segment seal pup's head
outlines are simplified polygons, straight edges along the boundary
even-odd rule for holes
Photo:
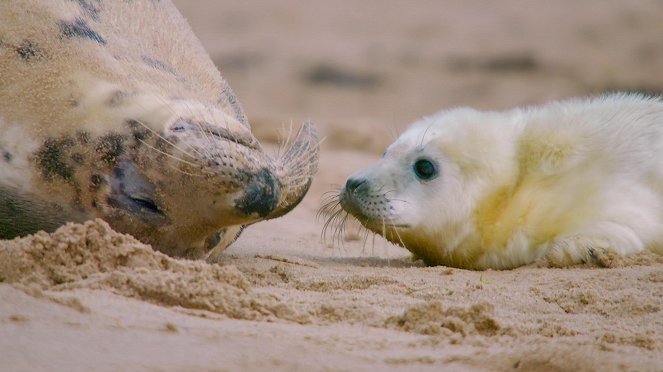
[[[475,214],[480,202],[498,185],[510,183],[517,168],[513,162],[515,151],[513,131],[517,129],[517,115],[481,112],[466,108],[461,108],[439,113],[416,122],[388,147],[383,156],[377,163],[350,176],[339,193],[338,202],[345,211],[355,217],[364,227],[409,250],[429,264],[444,264],[469,268],[480,252],[464,249],[469,241],[478,238]]]

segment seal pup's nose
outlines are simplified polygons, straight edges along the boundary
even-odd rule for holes
[[[339,195],[339,201],[342,208],[349,213],[355,215],[361,215],[361,201],[365,195],[364,195],[367,191],[368,182],[365,178],[357,177],[349,177],[347,180],[344,188]]]
[[[366,183],[366,180],[361,178],[356,178],[350,177],[346,182],[345,188],[346,192],[353,193],[362,185]]]

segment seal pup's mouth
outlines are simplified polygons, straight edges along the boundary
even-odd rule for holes
[[[112,174],[109,178],[110,192],[107,198],[108,204],[113,207],[124,210],[137,217],[144,222],[153,225],[162,225],[170,222],[164,211],[159,206],[155,201],[155,191],[153,186],[145,177],[141,175],[140,170],[131,162],[127,160],[119,160]]]
[[[367,180],[361,179],[349,178],[345,186],[340,192],[338,197],[339,203],[343,210],[357,219],[367,228],[377,233],[381,234],[385,228],[410,228],[409,224],[400,223],[391,219],[388,215],[383,214],[388,208],[387,198],[381,198],[377,195],[384,196],[380,194],[373,195],[370,191],[370,186]]]
[[[368,232],[374,233],[388,239],[394,235],[396,241],[401,242],[400,235],[402,231],[412,228],[412,225],[397,221],[387,214],[380,214],[380,208],[375,209],[379,199],[388,204],[388,199],[376,198],[377,195],[384,197],[384,194],[372,194],[370,184],[367,180],[349,178],[344,187],[338,190],[328,192],[323,198],[323,202],[317,216],[324,216],[326,220],[323,227],[322,236],[323,241],[327,240],[329,234],[333,245],[334,240],[343,241],[342,235],[346,232],[348,220],[356,220]]]

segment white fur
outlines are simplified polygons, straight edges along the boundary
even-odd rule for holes
[[[545,257],[554,265],[565,265],[588,261],[605,252],[627,255],[647,249],[663,254],[663,103],[660,99],[631,95],[611,95],[593,99],[580,99],[549,103],[543,106],[499,112],[481,112],[466,108],[444,111],[415,123],[389,147],[383,159],[372,167],[352,176],[369,180],[371,190],[386,190],[391,212],[371,215],[363,224],[377,232],[381,221],[388,221],[388,226],[408,226],[390,228],[386,235],[390,240],[400,243],[430,263],[472,268],[509,268],[529,263]],[[412,169],[413,163],[422,156],[437,161],[440,175],[428,181],[417,180]]]

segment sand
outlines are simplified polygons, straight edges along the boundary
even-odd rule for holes
[[[376,160],[384,148],[410,120],[456,104],[496,109],[613,89],[659,91],[663,84],[662,3],[651,1],[612,3],[597,1],[526,2],[511,0],[493,4],[479,1],[416,2],[416,6],[393,0],[359,2],[228,2],[179,0],[178,4],[238,95],[259,138],[271,148],[293,123],[314,118],[325,136],[319,174],[303,203],[286,217],[252,226],[215,264],[170,258],[98,221],[67,225],[52,234],[43,233],[0,243],[0,370],[335,370],[541,370],[663,370],[663,257],[646,253],[627,258],[607,257],[602,266],[587,265],[558,269],[539,263],[507,271],[471,271],[442,267],[426,267],[410,258],[407,251],[352,228],[338,239],[320,236],[324,221],[315,219],[322,195],[342,183],[349,174]]]
[[[440,267],[425,267],[406,258],[295,256],[277,254],[225,255],[219,264],[172,259],[127,236],[113,231],[105,222],[98,220],[64,226],[51,235],[44,233],[3,243],[0,249],[2,339],[3,369],[86,369],[113,370],[117,368],[242,370],[271,369],[283,370],[304,369],[340,370],[411,369],[566,370],[660,369],[663,346],[663,257],[648,253],[614,261],[611,269],[586,266],[562,269],[532,266],[515,270],[477,272]]]

